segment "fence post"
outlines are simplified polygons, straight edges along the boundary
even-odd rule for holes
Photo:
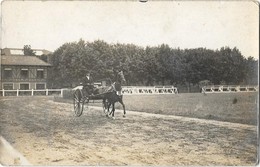
[[[46,89],[46,96],[48,96],[48,89]]]
[[[31,97],[32,96],[34,95],[34,90],[32,89]]]
[[[256,87],[255,85],[254,90],[257,91],[258,89],[257,85]]]
[[[178,90],[177,87],[174,87],[174,93],[177,94],[178,94]]]
[[[3,92],[3,96],[5,96],[5,90],[3,88],[2,94]]]
[[[236,86],[235,89],[237,92],[240,92],[240,86]]]
[[[63,89],[61,89],[61,92],[60,97],[63,97]]]
[[[201,92],[202,93],[206,93],[206,88],[204,87],[206,86],[202,87]]]
[[[19,89],[17,89],[17,96],[19,96]]]

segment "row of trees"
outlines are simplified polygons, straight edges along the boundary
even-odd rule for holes
[[[131,44],[109,44],[103,41],[98,40],[93,42],[86,42],[82,39],[77,42],[66,43],[57,49],[50,57],[50,62],[52,66],[49,73],[49,81],[53,87],[65,87],[72,86],[79,83],[86,74],[90,71],[94,80],[106,78],[114,79],[116,69],[123,70],[127,81],[127,85],[197,85],[203,81],[207,80],[214,84],[257,84],[258,78],[258,61],[251,57],[245,58],[237,48],[224,47],[219,50],[212,50],[204,48],[190,49],[171,48],[166,44],[154,47],[142,47]]]

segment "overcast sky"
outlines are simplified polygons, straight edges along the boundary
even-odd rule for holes
[[[86,41],[103,40],[109,43],[131,43],[142,46],[157,46],[163,43],[167,44],[173,48],[179,48],[183,49],[190,48],[205,47],[211,49],[219,49],[224,46],[237,47],[245,57],[251,56],[258,59],[259,55],[259,51],[258,8],[257,4],[252,1],[215,1],[211,2],[207,1],[159,1],[143,3],[136,1],[58,1],[4,1],[2,4],[2,48],[8,47],[13,48],[21,48],[26,44],[31,45],[32,48],[45,49],[53,51],[66,42],[70,42],[77,41],[81,38]]]

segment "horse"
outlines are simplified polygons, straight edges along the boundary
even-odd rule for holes
[[[123,117],[125,117],[126,112],[125,110],[125,106],[123,102],[123,97],[121,93],[122,88],[121,85],[126,82],[123,72],[124,71],[121,71],[117,73],[115,81],[110,86],[98,88],[94,88],[94,86],[90,84],[84,86],[85,91],[87,95],[90,99],[97,99],[95,100],[101,99],[103,104],[104,110],[104,111],[108,111],[106,112],[106,116],[112,115],[112,118],[114,118],[115,104],[117,102],[119,102],[123,107],[124,113]],[[112,109],[110,113],[109,109],[112,104]]]
[[[122,105],[124,114],[123,116],[124,118],[126,114],[125,107],[125,106],[123,102],[123,95],[121,93],[122,87],[121,89],[121,85],[122,84],[114,82],[112,86],[114,87],[113,91],[109,92],[106,93],[103,100],[103,104],[107,110],[107,116],[110,115],[112,115],[112,118],[114,118],[115,107],[115,103],[118,102]],[[112,104],[112,109],[110,113],[109,111],[110,107]]]

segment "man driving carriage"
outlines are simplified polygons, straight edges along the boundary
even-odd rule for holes
[[[86,77],[84,78],[82,82],[83,90],[83,91],[89,95],[92,95],[94,92],[94,86],[92,78],[90,75],[90,73],[87,73]]]
[[[103,88],[95,88],[93,80],[90,74],[91,73],[87,73],[86,77],[82,80],[83,91],[89,95],[95,95],[101,93],[107,92],[111,92],[117,90],[117,93],[120,94],[121,88],[122,81],[123,82],[125,82],[125,77],[124,79],[123,71],[118,69],[114,69],[115,77],[115,82],[110,84],[110,86]]]

